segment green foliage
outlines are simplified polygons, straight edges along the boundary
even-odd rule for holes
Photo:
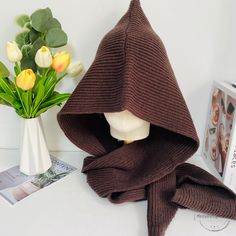
[[[63,31],[59,28],[53,28],[49,30],[47,34],[45,39],[48,46],[54,48],[60,47],[66,44],[67,42],[67,36],[64,31]]]
[[[31,44],[33,44],[36,40],[40,38],[41,34],[41,33],[37,31],[32,28],[31,28],[29,32],[29,39]]]
[[[16,76],[20,74],[19,73],[21,72],[21,70],[18,64],[17,63],[14,67],[14,71]]]
[[[44,9],[40,9],[35,11],[30,17],[26,15],[22,15],[18,17],[16,21],[19,26],[25,29],[17,35],[15,39],[17,43],[23,54],[23,58],[21,62],[21,69],[29,68],[35,71],[38,69],[34,61],[35,55],[38,49],[42,47],[42,46],[46,46],[51,48],[55,48],[63,46],[67,44],[68,39],[66,33],[62,29],[60,22],[53,16],[51,11],[48,7]]]
[[[13,96],[11,97],[15,98],[15,94],[14,91],[11,86],[8,79],[2,77],[1,79],[0,77],[0,87],[2,91],[3,89],[4,93],[6,93],[8,95]]]
[[[39,49],[46,44],[45,40],[41,38],[39,38],[35,40],[32,46],[32,57],[34,58],[36,53],[38,50]]]
[[[10,73],[4,64],[0,61],[0,104],[10,106],[15,109],[16,113],[23,118],[34,118],[42,114],[42,113],[55,106],[59,106],[69,98],[71,94],[67,93],[60,93],[55,90],[57,85],[66,74],[57,76],[57,72],[51,68],[46,69],[44,68],[38,68],[35,62],[35,56],[37,51],[43,46],[54,48],[66,45],[68,40],[66,34],[62,29],[60,22],[55,18],[54,18],[50,9],[46,8],[44,9],[40,9],[34,12],[30,17],[27,15],[22,15],[16,18],[17,24],[23,29],[20,33],[16,35],[15,40],[19,47],[22,53],[22,59],[20,63],[16,63],[14,69],[15,73],[15,77],[13,81],[9,79]],[[36,81],[34,86],[31,90],[25,91],[18,87],[16,83],[17,77],[23,69],[32,69],[36,75]]]
[[[31,16],[32,27],[37,31],[42,33],[46,31],[47,31],[48,27],[48,22],[53,18],[51,10],[48,8],[44,9],[40,9],[34,12]]]
[[[12,97],[12,96],[5,93],[0,93],[0,98],[4,100],[8,103],[12,105],[14,104],[14,97]]]
[[[22,15],[21,15],[16,18],[16,22],[19,26],[23,28],[24,27],[26,27],[27,23],[31,22],[30,21],[30,17],[28,15],[24,14]]]
[[[4,64],[0,61],[0,77],[9,77],[10,73],[9,71]]]
[[[8,105],[14,108],[17,114],[24,118],[32,118],[36,117],[40,115],[49,109],[55,106],[59,106],[69,98],[71,94],[69,93],[60,93],[54,90],[61,78],[57,78],[57,77],[54,71],[49,72],[45,72],[42,77],[38,76],[38,82],[32,90],[25,91],[17,87],[15,83],[10,80],[6,78],[0,77],[0,104]]]
[[[22,111],[22,105],[20,100],[16,92],[15,85],[13,82],[6,78],[0,77],[0,100],[1,100],[3,105],[5,105],[12,106],[19,115],[25,118],[26,118],[25,114]]]
[[[55,92],[46,100],[48,101],[46,101],[40,105],[38,110],[35,116],[37,117],[38,116],[46,111],[51,108],[57,105],[59,105],[59,106],[64,102],[70,97],[70,94],[68,93],[61,94],[57,92]]]
[[[35,71],[37,70],[37,66],[35,62],[32,58],[33,57],[23,57],[21,61],[21,68],[22,70],[29,69],[33,69],[31,70]]]
[[[42,100],[44,96],[45,92],[45,86],[43,84],[39,82],[39,83],[37,91],[33,104],[33,107],[34,111],[38,106],[39,108],[40,103]]]
[[[21,49],[23,56],[24,57],[31,57],[32,49],[32,45],[23,45]]]
[[[29,38],[29,30],[25,30],[16,35],[15,40],[18,45],[18,46],[20,49],[25,45],[29,44],[30,43]]]
[[[22,91],[22,101],[24,104],[24,106],[26,110],[27,114],[31,115],[30,114],[31,112],[32,96],[32,90],[28,90],[30,91]]]
[[[62,28],[60,22],[55,18],[51,18],[49,22],[47,24],[47,29],[59,28],[60,30]]]

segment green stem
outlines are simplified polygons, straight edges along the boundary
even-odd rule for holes
[[[16,91],[21,103],[27,117],[30,118],[28,113],[25,107],[22,99],[20,93],[18,89],[18,87],[16,83],[16,76],[14,80],[14,86],[15,84]],[[19,66],[17,62],[16,64],[16,67]]]
[[[18,62],[15,63],[16,72],[16,76],[21,72],[21,68]]]
[[[35,106],[35,108],[31,114],[33,115],[31,116],[35,116],[37,112],[38,109],[42,103],[42,102],[46,101],[45,100],[48,96],[48,91],[51,91],[52,86],[56,86],[56,84],[60,82],[67,74],[68,73],[65,73],[61,75],[57,80],[55,84],[52,84],[52,85],[48,90],[44,96],[41,101],[37,106],[36,108]]]
[[[42,77],[46,76],[45,75],[46,69],[44,68],[42,68]]]
[[[47,76],[50,69],[50,66],[49,68],[45,69],[47,68],[42,68],[42,80],[41,80],[44,85],[46,80],[47,80]]]
[[[16,62],[16,65],[19,71],[21,72],[21,68],[18,62]]]
[[[48,67],[46,71],[46,75],[47,75],[51,68],[52,67]]]
[[[16,84],[15,83],[17,93],[20,100],[22,104],[24,110],[27,117],[28,118],[30,118],[28,113],[26,109],[22,99],[19,91]]]
[[[46,99],[48,95],[48,93],[46,93],[44,97],[43,97],[41,101],[33,111],[31,114],[33,116],[35,116],[37,112],[38,109],[42,103],[43,102],[45,101],[45,97]],[[66,72],[64,73],[57,79],[56,84],[57,84],[68,74]],[[52,89],[49,88],[47,92],[49,91]],[[54,86],[55,86],[55,84],[51,85]]]

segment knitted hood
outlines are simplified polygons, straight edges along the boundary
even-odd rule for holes
[[[165,48],[161,40],[153,30],[142,10],[139,1],[132,1],[129,10],[121,19],[115,27],[105,36],[100,44],[94,61],[86,74],[62,110],[59,114],[59,122],[69,139],[82,149],[92,154],[98,154],[97,150],[104,152],[104,141],[99,140],[104,138],[104,133],[109,134],[108,130],[104,130],[99,134],[101,137],[93,137],[94,145],[86,145],[84,135],[91,135],[91,125],[87,125],[88,129],[85,129],[84,122],[96,121],[99,128],[101,120],[97,119],[97,114],[102,114],[106,112],[116,112],[128,110],[137,116],[149,122],[155,126],[163,128],[176,135],[176,139],[182,138],[188,141],[189,155],[192,155],[196,150],[198,146],[198,138],[192,120],[185,102],[179,88],[169,61],[166,52]],[[183,147],[176,145],[177,150]],[[85,117],[89,117],[88,121]]]
[[[83,172],[87,174],[88,184],[102,197],[106,197],[115,204],[127,201],[148,200],[148,218],[149,236],[159,236],[164,235],[165,230],[173,217],[178,207],[187,208],[236,219],[235,195],[213,177],[198,167],[183,163],[197,151],[199,144],[198,137],[189,112],[172,70],[165,48],[161,40],[153,30],[142,10],[138,0],[133,0],[128,11],[111,31],[106,34],[100,44],[94,61],[84,77],[58,115],[58,121],[66,136],[77,146],[92,155],[84,160]],[[103,114],[107,112],[118,112],[128,110],[138,117],[151,123],[149,136],[145,139],[125,145],[110,136],[110,128]],[[225,204],[229,206],[225,211]],[[222,200],[222,192],[225,196]],[[201,197],[201,205],[198,204]]]

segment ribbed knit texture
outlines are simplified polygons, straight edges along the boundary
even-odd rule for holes
[[[184,162],[195,153],[199,145],[198,137],[190,114],[176,80],[161,39],[156,35],[141,8],[138,0],[133,0],[128,11],[117,24],[103,39],[99,47],[94,61],[86,74],[58,115],[58,121],[65,134],[76,145],[92,155],[84,159],[83,171],[87,176],[88,183],[99,196],[108,198],[111,202],[118,203],[129,201],[148,200],[148,220],[149,236],[162,236],[175,214],[178,207],[191,209],[229,218],[236,219],[236,197],[232,192],[211,175],[197,167]],[[109,126],[103,114],[107,112],[117,112],[127,110],[137,116],[151,123],[150,134],[148,138],[125,145],[111,137]]]

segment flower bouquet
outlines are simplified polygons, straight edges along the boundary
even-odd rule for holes
[[[54,18],[50,8],[36,10],[31,16],[23,15],[17,18],[18,25],[22,27],[23,31],[15,37],[15,41],[6,43],[6,53],[9,61],[14,63],[14,75],[10,76],[10,72],[4,64],[0,61],[0,104],[12,107],[18,115],[22,118],[23,128],[21,143],[21,157],[20,170],[27,175],[33,175],[43,173],[50,168],[51,162],[48,150],[46,144],[42,128],[40,115],[56,105],[60,106],[64,102],[70,97],[71,93],[61,93],[55,90],[58,83],[69,74],[74,77],[78,75],[83,71],[83,65],[79,62],[70,63],[70,54],[65,51],[60,51],[53,56],[52,49],[67,45],[67,34],[62,30],[61,25],[58,20]]]

